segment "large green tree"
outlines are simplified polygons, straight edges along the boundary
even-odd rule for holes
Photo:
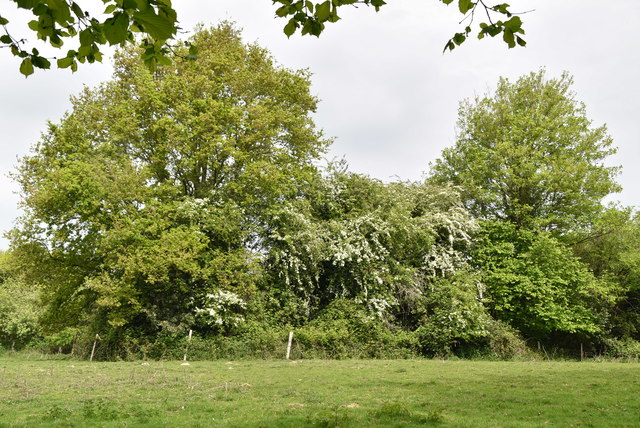
[[[117,55],[113,80],[95,89],[87,89],[72,100],[72,111],[50,128],[30,154],[22,160],[17,178],[22,188],[22,203],[25,214],[12,234],[12,247],[24,270],[42,285],[47,307],[46,325],[52,329],[93,323],[96,328],[114,331],[135,327],[139,334],[187,328],[200,320],[203,324],[225,326],[212,303],[241,310],[260,276],[259,258],[265,223],[260,213],[270,206],[298,196],[302,186],[317,175],[313,163],[327,146],[310,117],[318,101],[309,92],[308,72],[287,70],[277,65],[266,50],[256,45],[244,45],[237,30],[226,24],[216,28],[199,30],[190,42],[199,48],[200,61],[178,61],[151,74],[130,49]]]
[[[142,60],[152,70],[159,64],[171,63],[171,56],[195,56],[196,48],[186,53],[178,52],[170,43],[175,37],[179,28],[178,17],[169,0],[102,0],[106,7],[103,14],[91,14],[88,8],[70,0],[13,0],[17,7],[33,12],[34,19],[28,23],[29,29],[36,33],[37,37],[55,48],[62,48],[65,41],[74,40],[79,43],[66,51],[66,55],[56,61],[58,67],[76,70],[79,63],[102,61],[101,45],[136,43],[136,34],[141,34]],[[524,46],[522,20],[514,14],[507,3],[488,5],[484,1],[456,0],[456,4],[466,23],[464,29],[453,36],[445,45],[445,50],[452,50],[463,42],[474,31],[471,27],[477,12],[487,16],[487,22],[481,22],[477,31],[478,37],[502,35],[509,47]],[[283,32],[289,37],[299,29],[301,33],[319,36],[325,28],[325,24],[339,21],[338,10],[344,7],[364,5],[373,7],[377,10],[386,3],[382,0],[325,0],[320,2],[307,0],[271,0],[277,7],[276,16],[289,18]],[[32,74],[35,68],[50,69],[52,58],[47,58],[36,49],[25,46],[25,41],[14,37],[9,30],[9,20],[0,14],[0,25],[5,33],[0,36],[0,47],[8,47],[15,56],[22,58],[20,72],[26,75]],[[452,4],[455,0],[438,0],[445,4]]]
[[[464,204],[476,218],[481,219],[482,230],[475,238],[471,259],[486,289],[486,305],[495,318],[510,324],[526,336],[540,339],[601,336],[608,333],[608,321],[618,300],[621,290],[618,283],[603,275],[594,274],[584,259],[576,256],[570,244],[592,233],[597,219],[604,211],[602,199],[620,188],[615,181],[618,168],[605,165],[605,161],[615,150],[604,126],[594,127],[587,117],[585,106],[577,100],[571,90],[572,80],[566,72],[558,78],[547,78],[545,70],[523,76],[514,82],[501,78],[494,93],[461,103],[459,111],[458,136],[454,146],[443,151],[442,157],[433,164],[430,180],[436,183],[452,183],[459,186]]]
[[[605,126],[594,127],[587,116],[585,105],[577,100],[571,89],[572,79],[566,72],[558,78],[548,78],[544,69],[519,78],[515,83],[501,77],[495,93],[462,102],[459,109],[458,134],[455,145],[443,151],[441,158],[432,165],[431,180],[441,183],[449,182],[461,187],[463,200],[468,209],[479,218],[504,220],[525,228],[536,228],[564,233],[587,224],[602,208],[601,202],[604,197],[621,189],[615,180],[619,168],[605,165],[605,159],[616,151]]]

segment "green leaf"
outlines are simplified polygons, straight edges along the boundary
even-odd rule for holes
[[[156,55],[157,62],[162,65],[169,66],[173,63],[172,62],[170,58],[165,55]]]
[[[5,34],[5,35],[0,36],[0,42],[7,44],[11,44],[12,42],[12,41],[11,37]]]
[[[92,42],[93,44],[94,37],[91,29],[90,28],[86,28],[80,32],[79,37],[80,45],[83,46],[89,46]]]
[[[39,3],[35,5],[32,10],[33,14],[37,16],[40,16],[49,12],[49,8],[43,3]]]
[[[459,9],[462,14],[465,14],[475,6],[475,2],[474,4],[471,0],[459,0],[458,3]]]
[[[508,44],[509,48],[512,48],[516,45],[513,32],[508,28],[504,28],[503,40]]]
[[[57,60],[57,64],[58,68],[67,68],[71,66],[74,62],[74,58],[72,57],[66,57]]]
[[[48,5],[50,9],[55,10],[61,10],[65,8],[68,8],[68,6],[64,0],[46,0],[46,4]]]
[[[286,5],[281,7],[276,10],[276,15],[279,17],[284,17],[288,15],[289,13],[289,6]]]
[[[325,21],[329,19],[331,12],[330,7],[331,9],[331,5],[329,1],[328,0],[318,5],[317,4],[315,15],[320,22]]]
[[[374,10],[379,11],[379,8],[384,5],[386,4],[386,2],[382,0],[371,0],[371,5],[376,9]]]
[[[294,19],[293,18],[289,20],[289,22],[285,25],[284,30],[284,32],[287,37],[289,37],[294,34],[298,26],[298,25]]]
[[[51,45],[56,48],[60,48],[64,43],[63,41],[58,34],[54,33],[54,34],[50,36],[50,40],[49,40]]]
[[[32,56],[32,62],[33,66],[34,66],[41,69],[49,69],[51,64],[49,60],[41,56]]]
[[[0,17],[0,25],[5,25],[9,23],[9,21],[5,18],[1,16]]]
[[[129,19],[128,15],[122,12],[118,12],[111,18],[105,20],[103,28],[103,33],[106,39],[111,45],[118,44],[126,40],[128,35]]]
[[[71,5],[71,9],[73,12],[77,17],[82,19],[85,18],[86,14],[86,12],[81,9],[79,5],[75,2],[74,1]]]
[[[445,44],[445,46],[443,50],[443,54],[444,53],[448,50],[450,51],[454,50],[456,46],[452,39]]]
[[[505,14],[509,14],[508,10],[509,4],[503,3],[505,4],[501,4],[495,5],[492,7],[492,11],[493,10],[500,13]]]
[[[31,58],[29,57],[23,60],[20,66],[20,73],[26,76],[33,74],[34,70]]]
[[[514,33],[516,33],[521,32],[522,22],[521,18],[517,16],[514,16],[510,18],[510,19],[503,23],[504,27],[507,28]]]
[[[77,56],[79,57],[79,60],[87,56],[91,53],[91,46],[89,45],[82,45],[78,50]]]
[[[123,0],[120,7],[123,9],[128,10],[139,10],[141,11],[146,10],[150,8],[150,5],[148,1],[144,1],[138,2],[135,0]]]
[[[33,8],[36,4],[38,0],[14,0],[17,5],[19,8],[28,9],[33,9]]]
[[[464,34],[460,33],[456,33],[453,38],[453,40],[456,45],[460,45],[466,40],[466,36]]]
[[[172,38],[176,31],[176,21],[156,14],[152,7],[144,11],[139,11],[134,13],[133,19],[136,24],[144,29],[144,31],[157,40],[166,40]]]

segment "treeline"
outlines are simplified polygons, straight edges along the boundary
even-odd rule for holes
[[[329,142],[312,122],[317,100],[310,92],[309,72],[281,68],[261,46],[243,43],[237,30],[226,24],[213,29],[199,29],[190,41],[200,49],[197,60],[179,60],[150,74],[132,50],[117,54],[113,79],[72,99],[72,108],[59,123],[51,124],[30,155],[22,159],[15,178],[21,186],[24,214],[10,234],[11,248],[0,257],[0,340],[5,347],[31,347],[86,356],[99,333],[98,359],[181,357],[189,330],[196,334],[189,351],[196,358],[281,357],[287,332],[295,330],[294,357],[313,358],[444,356],[450,355],[512,358],[536,351],[576,356],[579,352],[624,357],[640,357],[640,218],[631,208],[603,204],[603,199],[620,189],[615,180],[618,169],[605,163],[615,149],[605,127],[594,127],[572,92],[570,75],[547,79],[544,69],[511,82],[502,78],[495,92],[460,104],[457,143],[443,152],[424,181],[387,183],[350,172],[342,162],[318,167]]]

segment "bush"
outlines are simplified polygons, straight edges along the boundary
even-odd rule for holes
[[[19,348],[25,345],[40,335],[40,328],[38,321],[42,311],[40,303],[40,291],[38,287],[29,285],[13,278],[8,278],[0,283],[0,345],[4,345],[13,348]]]
[[[456,354],[459,350],[480,345],[485,342],[489,334],[488,327],[492,320],[486,309],[478,297],[479,291],[482,287],[475,275],[464,271],[460,271],[449,277],[443,278],[434,278],[425,288],[424,295],[418,300],[416,312],[420,315],[420,321],[415,331],[423,353],[430,356],[445,356]]]
[[[326,308],[310,323],[296,330],[295,335],[296,346],[292,355],[299,358],[317,358],[332,359],[355,358],[406,358],[418,356],[418,342],[414,334],[389,325],[382,319],[374,314],[370,314],[367,307],[352,300],[337,299]]]
[[[493,357],[504,360],[508,360],[523,357],[531,353],[524,340],[516,330],[505,323],[500,321],[493,321],[489,326],[488,345],[488,349]]]
[[[615,358],[636,359],[640,359],[640,342],[637,341],[629,337],[625,337],[620,339],[612,338],[605,341],[606,350],[605,355],[609,357]]]

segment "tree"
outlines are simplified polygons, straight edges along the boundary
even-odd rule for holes
[[[519,78],[515,83],[501,78],[494,94],[461,103],[459,110],[458,137],[454,147],[446,149],[432,167],[430,182],[459,185],[464,204],[481,223],[481,231],[474,239],[470,259],[486,289],[485,302],[493,318],[510,324],[527,337],[542,339],[577,337],[601,338],[608,333],[608,322],[622,291],[618,283],[603,275],[594,275],[589,266],[575,254],[570,244],[589,235],[603,211],[602,199],[620,188],[614,180],[619,168],[604,165],[604,161],[615,150],[604,126],[593,127],[583,104],[577,101],[571,91],[572,79],[566,72],[559,78],[547,80],[544,69]]]
[[[481,231],[475,239],[472,254],[472,263],[481,274],[481,280],[486,288],[486,303],[492,316],[513,326],[528,338],[547,339],[560,335],[573,335],[592,336],[606,332],[608,316],[618,297],[617,287],[605,279],[598,279],[572,252],[569,248],[548,233],[526,230],[504,221],[483,221]]]
[[[596,276],[615,284],[619,287],[621,296],[612,312],[609,323],[612,335],[619,337],[630,337],[640,341],[640,214],[628,208],[610,206],[593,220],[589,228],[573,236],[571,242],[573,250],[587,265]]]
[[[57,0],[13,0],[18,7],[32,11],[35,19],[28,23],[29,29],[36,33],[38,38],[50,44],[53,48],[61,48],[66,40],[77,40],[79,45],[68,50],[64,57],[57,59],[56,63],[59,68],[70,68],[74,72],[80,63],[102,61],[101,45],[120,45],[136,43],[136,34],[140,34],[141,57],[148,68],[153,71],[158,64],[170,64],[172,54],[185,57],[194,57],[197,53],[195,48],[184,54],[169,43],[175,38],[178,28],[178,17],[169,0],[103,0],[106,7],[101,17],[93,16],[75,1]],[[278,7],[275,14],[280,17],[290,17],[283,31],[289,37],[299,29],[302,34],[320,35],[325,28],[325,23],[339,21],[338,9],[345,6],[356,6],[360,4],[373,7],[377,10],[386,3],[382,0],[327,0],[320,2],[305,0],[272,0]],[[478,37],[503,35],[503,40],[511,48],[517,45],[524,46],[522,20],[512,13],[508,4],[502,2],[489,7],[482,1],[457,0],[459,10],[465,17],[462,21],[469,21],[462,32],[457,33],[445,44],[445,50],[452,50],[465,41],[472,32],[471,27],[478,7],[486,13],[488,22],[479,23]],[[0,24],[5,32],[0,37],[0,47],[8,47],[14,55],[23,59],[19,71],[26,76],[34,73],[34,68],[47,69],[51,66],[50,60],[34,48],[30,49],[24,45],[26,41],[15,39],[8,30],[9,20],[0,15]],[[445,4],[451,4],[455,0],[438,0]],[[495,17],[503,17],[504,21]]]
[[[215,307],[243,311],[242,301],[251,295],[259,278],[264,222],[261,214],[267,207],[299,196],[301,187],[317,173],[313,163],[327,146],[309,115],[316,109],[316,99],[310,94],[308,73],[280,68],[262,47],[243,44],[239,33],[226,23],[215,29],[199,29],[190,42],[199,48],[200,61],[178,61],[152,73],[140,63],[133,48],[116,55],[114,80],[72,98],[73,110],[57,124],[52,124],[33,152],[22,160],[17,179],[21,186],[25,215],[12,235],[12,247],[25,272],[41,283],[47,304],[45,323],[49,330],[88,325],[117,335],[134,328],[138,335],[180,331],[200,323],[204,329],[218,326]]]
[[[443,150],[441,158],[432,165],[431,180],[438,183],[450,182],[461,187],[463,200],[467,208],[478,218],[505,220],[519,227],[555,231],[561,234],[586,225],[602,209],[601,198],[621,189],[614,180],[619,168],[604,165],[604,160],[616,150],[605,126],[593,127],[586,115],[585,105],[576,100],[571,88],[573,80],[566,72],[559,78],[548,79],[543,69],[512,81],[501,78],[494,94],[462,102],[459,109],[458,136],[454,147]]]

